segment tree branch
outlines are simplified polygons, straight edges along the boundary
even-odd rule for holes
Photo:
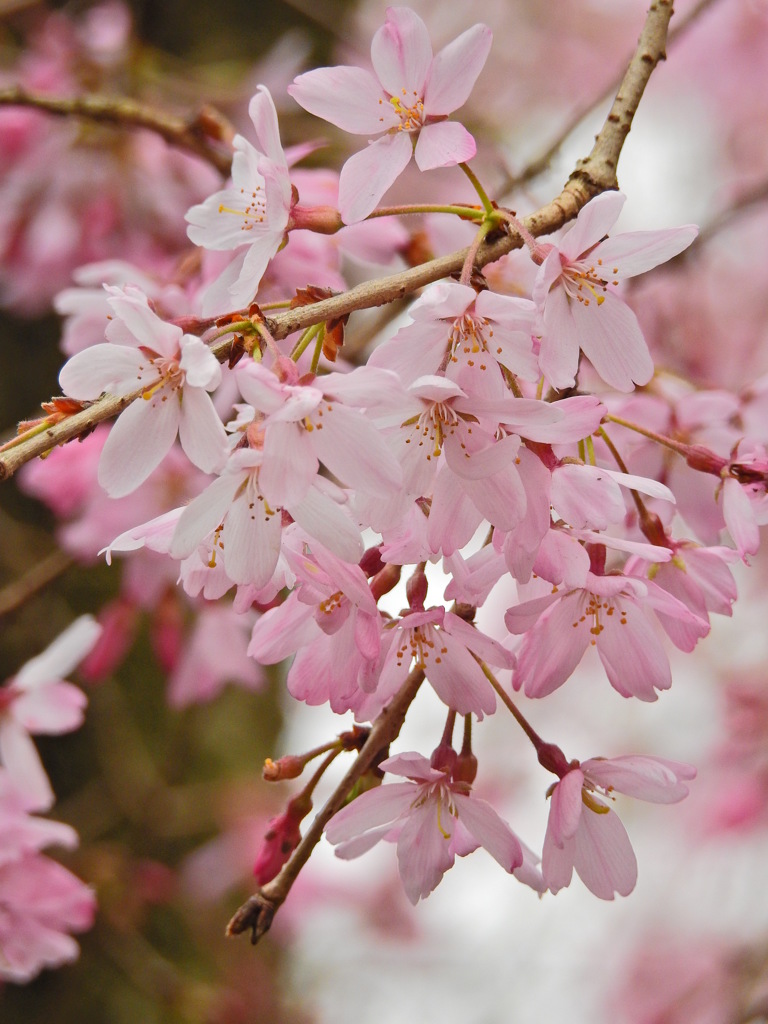
[[[376,758],[398,736],[407,712],[424,678],[423,669],[414,668],[400,690],[377,718],[365,743],[344,777],[326,803],[316,816],[291,857],[276,878],[264,886],[240,907],[227,926],[226,935],[233,936],[250,930],[253,945],[269,930],[275,913],[285,900],[298,875],[321,838],[325,826],[340,809],[360,778],[373,764]]]
[[[554,158],[566,141],[587,116],[600,105],[608,100],[619,88],[623,81],[622,77],[617,77],[595,98],[585,105],[577,109],[545,151],[535,158],[521,171],[514,175],[509,174],[496,191],[496,195],[503,196],[520,188],[547,170]],[[700,0],[679,22],[667,37],[669,45],[679,40],[715,0]]]
[[[552,233],[574,218],[589,200],[603,192],[617,188],[616,170],[620,154],[651,73],[664,56],[668,27],[673,11],[673,0],[655,0],[649,9],[641,36],[610,111],[589,155],[580,160],[561,192],[555,199],[524,219],[525,228],[535,237]],[[274,338],[279,339],[315,324],[342,317],[356,310],[378,306],[402,298],[426,285],[461,271],[469,249],[465,248],[406,271],[361,284],[339,295],[305,306],[279,313],[267,320],[267,327]],[[145,392],[144,388],[124,397],[105,395],[84,409],[0,454],[0,480],[9,478],[21,465],[61,444],[90,431],[99,423],[113,417]],[[521,238],[513,232],[480,248],[475,262],[478,269],[522,246]],[[224,359],[230,351],[231,340],[227,336],[210,346],[217,358]]]
[[[210,106],[203,106],[191,120],[169,114],[127,97],[115,97],[97,94],[83,94],[73,97],[60,97],[27,91],[21,85],[0,89],[0,106],[22,106],[34,108],[62,117],[76,117],[120,127],[142,128],[155,132],[173,146],[188,151],[205,160],[226,176],[230,174],[232,155],[225,147],[230,148],[234,130],[222,114]]]

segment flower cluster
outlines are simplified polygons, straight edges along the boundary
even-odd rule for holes
[[[393,733],[364,765],[364,791],[327,821],[325,834],[343,859],[362,855],[380,840],[394,843],[405,892],[413,903],[431,893],[455,859],[483,846],[504,870],[539,892],[558,892],[577,873],[594,895],[608,900],[633,889],[638,869],[626,833],[611,803],[615,792],[661,804],[682,800],[695,769],[663,757],[632,755],[573,761],[535,732],[511,695],[541,700],[570,680],[579,664],[600,671],[620,696],[650,703],[673,684],[667,642],[689,653],[710,630],[710,613],[729,614],[736,592],[729,565],[758,551],[760,526],[768,522],[767,423],[734,437],[734,409],[671,385],[657,369],[622,284],[681,254],[696,238],[696,227],[612,233],[626,198],[614,190],[593,197],[558,239],[539,242],[511,212],[491,202],[468,163],[476,154],[475,140],[451,115],[466,102],[491,49],[491,32],[478,23],[434,55],[426,27],[415,12],[395,6],[372,41],[371,68],[324,68],[300,74],[288,91],[301,106],[350,133],[378,138],[346,162],[340,174],[296,167],[310,146],[284,151],[271,92],[262,84],[249,106],[257,144],[235,135],[231,180],[187,211],[188,237],[202,250],[182,275],[116,263],[83,269],[58,304],[71,318],[60,388],[80,408],[106,394],[122,401],[116,423],[28,472],[26,483],[68,520],[61,540],[81,558],[100,548],[142,567],[103,614],[104,634],[84,669],[96,678],[121,658],[141,607],[152,619],[157,657],[174,672],[169,697],[178,705],[211,698],[228,679],[255,689],[265,667],[293,657],[285,682],[292,697],[377,727],[411,686],[424,686],[441,720],[432,759],[414,751],[387,756]],[[460,272],[425,286],[391,333],[364,351],[343,345],[348,309],[301,320],[303,309],[347,286],[339,253],[394,265],[410,242],[406,215],[440,213],[477,232]],[[556,776],[539,859],[490,804],[474,794],[478,721],[509,708],[541,766]],[[52,795],[27,733],[75,728],[82,709],[80,693],[64,682],[30,692],[33,662],[0,697],[0,756],[7,772],[25,777],[30,811],[50,806]],[[376,208],[413,156],[420,171],[461,166],[480,204]],[[271,824],[256,875],[266,885],[298,846],[314,779]],[[529,286],[496,287],[475,261],[484,238],[519,233],[527,248],[516,257]],[[56,484],[60,478],[97,479],[110,498]],[[194,635],[182,642],[177,612],[197,615]],[[356,738],[323,748],[332,755],[366,748]],[[452,746],[457,717],[465,728],[460,753]],[[74,912],[63,927],[81,927]]]

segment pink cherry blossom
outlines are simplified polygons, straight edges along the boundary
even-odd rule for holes
[[[456,855],[463,856],[483,846],[506,871],[511,873],[523,866],[523,849],[517,837],[489,804],[470,795],[470,785],[453,781],[443,772],[433,768],[428,760],[414,751],[389,758],[381,763],[380,768],[388,773],[402,776],[410,781],[382,786],[364,793],[335,815],[326,828],[326,837],[336,848],[337,856],[348,859],[361,855],[382,839],[397,843],[399,873],[408,898],[414,904],[431,893],[440,882],[444,873],[453,866]]]
[[[29,661],[0,690],[0,759],[12,777],[36,803],[38,809],[48,809],[53,803],[53,792],[30,734],[60,734],[77,729],[82,722],[86,699],[81,690],[63,679],[92,648],[100,632],[100,627],[91,616],[82,616],[73,623],[39,655]]]
[[[42,855],[30,853],[0,867],[0,978],[17,983],[29,982],[45,967],[57,967],[77,959],[79,952],[78,945],[69,933],[82,931],[92,927],[95,910],[95,899],[90,889],[58,863]]]
[[[588,358],[601,378],[619,391],[630,392],[636,384],[646,384],[653,376],[653,363],[635,315],[616,293],[616,288],[621,281],[642,273],[672,258],[690,245],[699,230],[693,224],[670,230],[633,232],[603,239],[619,216],[626,197],[619,193],[607,192],[596,197],[584,207],[557,247],[547,244],[537,246],[537,252],[544,257],[534,285],[533,298],[540,310],[541,351],[539,359],[542,372],[554,387],[561,389],[574,385],[581,349]]]
[[[689,791],[684,782],[695,778],[696,770],[687,764],[638,754],[611,759],[594,758],[581,763],[573,762],[552,790],[549,816],[543,849],[542,870],[545,882],[553,893],[568,885],[574,869],[587,887],[599,898],[613,900],[615,893],[626,897],[634,888],[637,876],[637,864],[628,836],[616,813],[593,793],[609,796],[614,791],[655,803],[675,803],[683,799]]]
[[[145,295],[138,289],[127,285],[124,289],[110,288],[110,301],[115,316],[107,328],[108,344],[95,345],[76,354],[63,367],[58,378],[65,393],[80,400],[96,399],[105,391],[118,396],[127,395],[145,385],[144,397],[131,403],[116,421],[105,444],[99,467],[99,481],[111,497],[125,496],[141,484],[161,462],[178,435],[185,453],[196,466],[208,473],[221,467],[227,452],[226,433],[207,392],[216,388],[221,380],[221,366],[201,339],[184,333],[180,327],[160,319],[150,307]]]
[[[204,203],[192,207],[187,214],[189,238],[196,244],[215,250],[247,248],[213,285],[204,301],[206,312],[213,297],[217,312],[244,307],[252,300],[269,263],[283,243],[287,232],[293,201],[288,163],[280,141],[277,115],[272,98],[266,87],[260,85],[249,106],[249,112],[261,150],[255,147],[242,136],[236,135],[233,142],[232,185],[211,195]]]
[[[700,618],[683,603],[650,581],[619,574],[604,574],[589,570],[584,585],[560,592],[557,586],[547,595],[510,608],[505,615],[506,627],[514,634],[525,634],[513,679],[515,689],[523,687],[529,697],[544,697],[566,682],[590,645],[595,647],[612,686],[624,697],[634,696],[645,701],[657,700],[657,690],[669,689],[672,681],[669,660],[651,613],[657,611],[683,621],[688,628],[683,635],[671,638],[685,643],[686,651],[710,631],[708,621]]]
[[[493,34],[487,26],[477,23],[434,56],[425,24],[412,10],[402,7],[388,7],[385,24],[375,34],[370,51],[375,74],[361,68],[345,66],[315,69],[297,77],[288,91],[304,109],[354,134],[383,135],[347,161],[340,174],[339,209],[346,224],[365,219],[414,156],[421,171],[466,162],[476,154],[475,141],[460,123],[447,121],[447,116],[465,103],[489,53]]]

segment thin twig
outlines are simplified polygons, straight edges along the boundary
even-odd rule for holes
[[[204,106],[191,120],[178,117],[127,97],[118,97],[96,94],[83,94],[73,97],[61,97],[32,92],[19,85],[0,89],[0,106],[22,106],[35,108],[60,117],[76,117],[121,127],[142,128],[155,132],[172,145],[197,155],[211,164],[224,175],[229,175],[231,167],[231,140],[235,132],[223,115],[210,106]]]
[[[57,549],[37,563],[20,578],[11,583],[0,591],[0,618],[16,610],[46,586],[65,572],[74,564],[74,560],[68,553]]]
[[[275,913],[285,900],[298,875],[321,838],[326,825],[342,806],[363,774],[373,765],[376,759],[399,734],[407,712],[425,676],[422,668],[415,668],[391,702],[378,716],[363,747],[332,795],[318,813],[290,859],[275,879],[265,885],[239,908],[228,925],[226,933],[231,936],[250,930],[254,944],[268,931]]]

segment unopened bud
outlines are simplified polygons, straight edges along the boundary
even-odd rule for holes
[[[384,595],[392,590],[399,582],[401,574],[401,567],[396,565],[386,565],[383,569],[374,576],[370,583],[370,588],[376,602]]]
[[[457,753],[449,743],[441,742],[435,749],[432,754],[430,760],[431,767],[448,775],[452,775],[457,759]]]
[[[728,464],[727,460],[722,458],[703,445],[694,445],[692,446],[686,446],[686,461],[689,466],[696,470],[709,473],[717,476],[721,475],[722,471]]]
[[[463,782],[472,785],[476,779],[478,764],[477,757],[472,753],[461,752],[458,756],[452,772],[452,778],[454,782]]]
[[[424,609],[428,588],[428,583],[424,569],[418,566],[407,582],[406,587],[407,600],[410,608],[415,611],[420,611]]]
[[[264,885],[275,878],[301,840],[300,823],[312,809],[312,802],[304,792],[290,801],[284,813],[270,820],[267,831],[255,862],[253,872],[259,885]]]
[[[266,758],[262,772],[262,777],[267,781],[279,781],[296,778],[302,774],[305,764],[303,759],[294,755],[285,755],[276,761]]]

